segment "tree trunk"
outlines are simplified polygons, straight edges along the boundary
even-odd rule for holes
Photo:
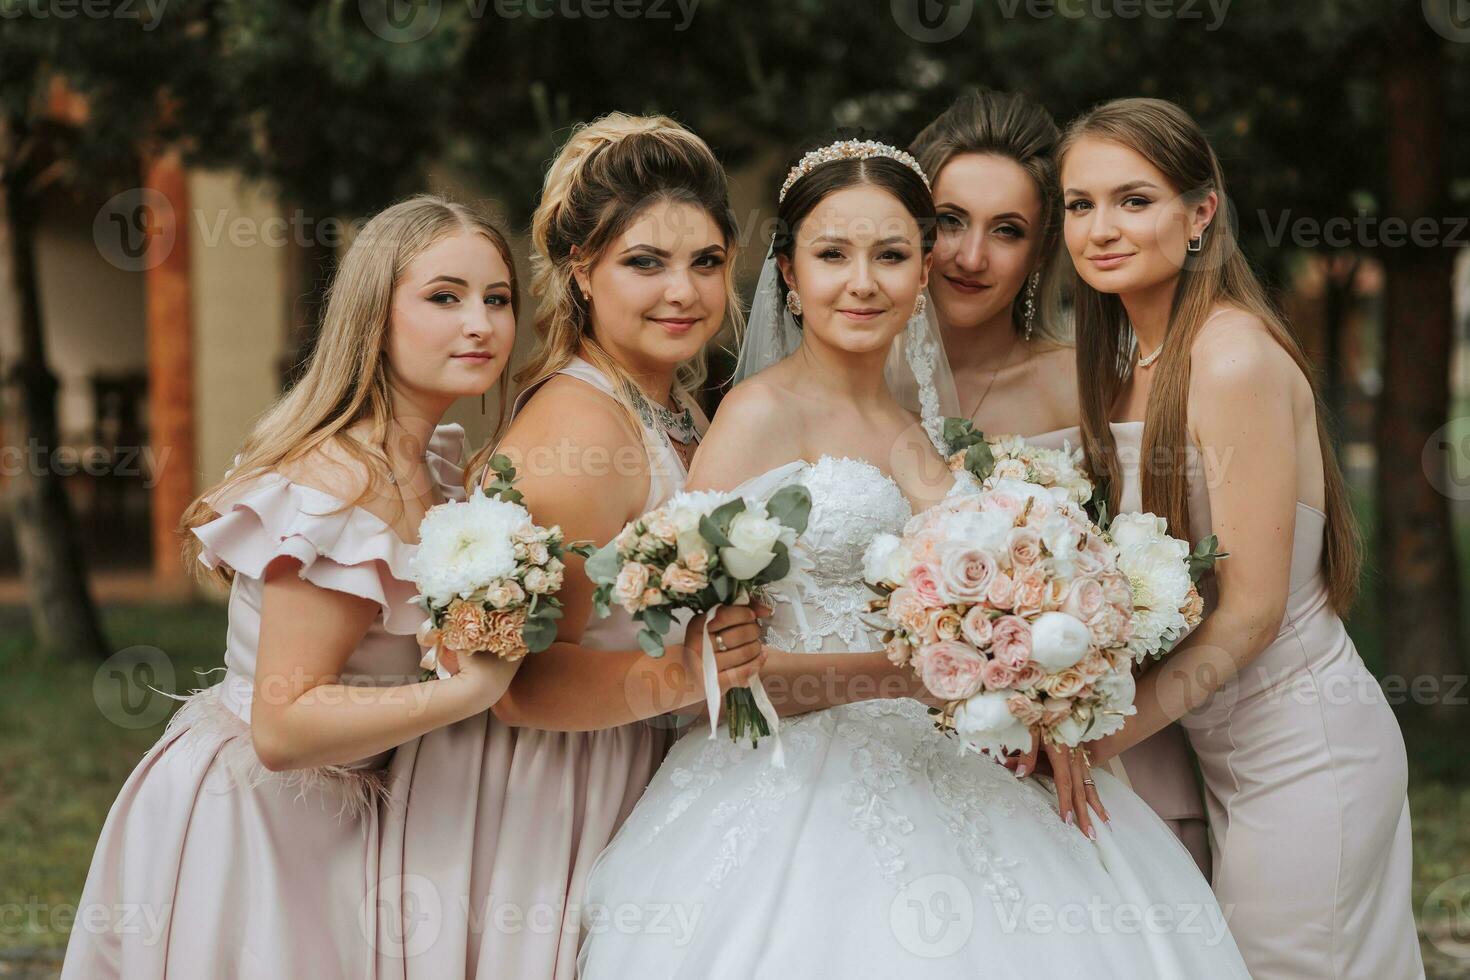
[[[1389,671],[1407,678],[1412,692],[1416,678],[1433,678],[1440,693],[1456,689],[1448,678],[1465,671],[1460,652],[1459,586],[1449,494],[1470,489],[1450,482],[1442,430],[1450,411],[1449,369],[1453,339],[1451,279],[1454,253],[1438,244],[1427,248],[1407,243],[1379,248],[1385,269],[1383,388],[1377,411],[1377,507],[1383,619]],[[1444,41],[1431,31],[1414,6],[1386,39],[1384,84],[1387,151],[1387,214],[1412,223],[1419,217],[1431,218],[1442,236],[1449,197],[1444,155],[1446,89],[1443,71]],[[1455,709],[1438,696],[1419,706],[1425,715],[1436,720],[1456,717]]]
[[[88,579],[70,504],[50,456],[59,443],[56,403],[58,381],[47,367],[36,271],[34,236],[36,215],[29,199],[27,179],[10,168],[8,154],[14,150],[4,120],[0,120],[0,235],[0,258],[9,274],[16,305],[16,359],[6,378],[16,393],[16,443],[23,457],[11,490],[12,513],[21,569],[29,587],[29,603],[34,631],[41,646],[74,657],[104,659],[108,651],[88,585]]]
[[[1323,368],[1324,400],[1330,412],[1329,427],[1338,450],[1348,441],[1349,429],[1346,394],[1347,380],[1345,358],[1347,329],[1352,322],[1351,315],[1360,259],[1354,252],[1345,255],[1329,254],[1324,257],[1324,331]]]

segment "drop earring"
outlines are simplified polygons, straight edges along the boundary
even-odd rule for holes
[[[794,316],[800,316],[802,313],[802,304],[799,295],[793,290],[789,290],[786,295],[786,306],[788,311]]]
[[[927,297],[922,293],[916,298],[913,317],[923,317],[927,309]]]
[[[1035,296],[1039,281],[1039,273],[1034,273],[1028,277],[1024,306],[1024,340],[1031,341],[1033,334],[1036,311]]]

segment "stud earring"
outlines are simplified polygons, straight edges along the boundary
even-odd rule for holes
[[[793,290],[788,290],[786,297],[786,306],[789,312],[794,316],[800,316],[802,313],[802,304],[799,295]]]

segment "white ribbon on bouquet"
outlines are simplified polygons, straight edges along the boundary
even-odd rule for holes
[[[710,623],[723,606],[716,606],[708,612],[702,625],[702,667],[707,707],[710,719],[710,739],[715,739],[722,700],[714,649],[709,628]],[[785,768],[785,757],[780,735],[779,716],[757,673],[751,678],[748,686],[759,710],[770,730],[769,737],[773,742],[772,764],[778,768]]]

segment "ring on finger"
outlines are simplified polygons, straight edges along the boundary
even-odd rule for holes
[[[1086,778],[1082,781],[1084,785],[1089,786],[1096,787],[1095,781],[1091,778]]]
[[[724,639],[721,635],[716,634],[714,638],[716,649],[720,652],[727,652],[727,645]]]

